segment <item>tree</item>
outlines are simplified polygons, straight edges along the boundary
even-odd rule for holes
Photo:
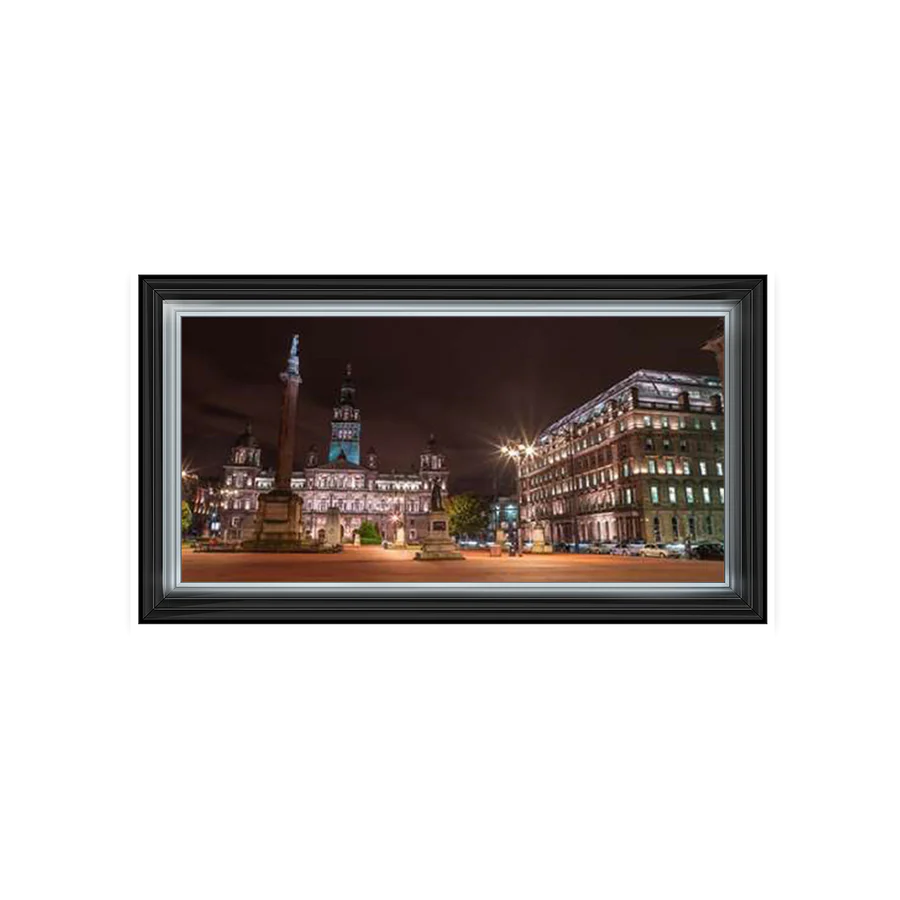
[[[489,522],[489,507],[486,499],[470,492],[446,498],[445,507],[448,513],[450,533],[458,537],[474,537],[480,535],[487,529]]]
[[[191,509],[187,501],[182,501],[181,510],[181,521],[183,534],[189,530],[192,524],[193,516]]]
[[[368,520],[364,520],[360,525],[358,531],[361,544],[377,544],[381,543],[382,539],[376,524]]]

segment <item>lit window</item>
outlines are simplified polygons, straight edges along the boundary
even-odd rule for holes
[[[669,428],[669,418],[666,416],[662,416],[661,419],[661,424],[662,428]]]
[[[648,459],[648,470],[649,474],[657,474],[657,465],[655,459]]]
[[[710,423],[711,430],[716,431],[718,430],[718,424],[716,420],[711,418]]]
[[[655,504],[659,504],[659,490],[657,485],[650,485],[650,492],[651,502]]]
[[[650,416],[645,415],[643,418],[643,423],[645,427],[651,427],[652,425],[652,420]]]
[[[670,475],[674,474],[674,462],[670,459],[665,460],[665,468],[666,474]]]
[[[719,495],[719,499],[720,503],[724,504],[725,496],[725,491],[724,487],[719,487],[718,491]]]
[[[707,465],[706,461],[701,460],[699,463],[699,472],[701,476],[707,476]]]
[[[717,475],[722,476],[723,474],[723,462],[721,461],[717,461],[716,464],[716,471]]]
[[[704,485],[702,488],[703,500],[704,504],[709,504],[711,501],[710,490],[709,486]]]
[[[690,461],[685,458],[682,462],[682,474],[687,476],[691,475]]]
[[[674,504],[677,502],[676,487],[670,485],[668,488],[668,498],[670,503]]]
[[[633,494],[632,489],[626,487],[625,492],[625,500],[626,504],[631,504],[633,501]]]
[[[686,500],[688,504],[694,504],[694,494],[693,487],[689,485],[685,485],[685,494]]]

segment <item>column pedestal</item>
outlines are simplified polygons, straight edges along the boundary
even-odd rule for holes
[[[242,542],[242,550],[254,552],[294,552],[309,547],[309,541],[304,544],[302,525],[302,498],[289,490],[275,489],[259,495],[258,501],[259,505],[253,526],[253,535],[251,540]]]

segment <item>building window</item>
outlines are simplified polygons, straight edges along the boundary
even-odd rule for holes
[[[719,499],[720,503],[724,504],[725,500],[725,491],[724,487],[719,487],[718,491],[719,495]]]
[[[689,504],[694,504],[694,493],[692,485],[686,485],[684,489],[685,491],[686,502]]]
[[[657,474],[657,465],[655,459],[648,459],[648,474]]]
[[[677,540],[679,537],[679,524],[677,516],[673,516],[671,520],[673,538]]]
[[[716,461],[716,472],[718,476],[723,476],[723,461]]]
[[[682,474],[686,476],[691,476],[691,471],[690,462],[687,458],[682,461]]]
[[[712,520],[711,516],[706,516],[705,520],[706,530],[707,534],[712,535],[713,533],[713,529]]]
[[[662,542],[661,528],[659,516],[655,516],[653,520],[653,524],[654,540],[658,543]]]
[[[698,463],[699,467],[699,472],[701,476],[707,476],[707,465],[706,461],[702,460]]]
[[[666,474],[670,475],[674,474],[674,464],[672,459],[666,459],[665,462],[665,468]]]
[[[666,439],[663,439],[663,447],[664,451],[668,451],[671,450],[671,442],[668,438],[664,438]]]
[[[645,451],[653,451],[654,447],[653,440],[647,437],[644,444]]]
[[[659,504],[659,489],[657,485],[650,485],[650,492],[651,502],[655,504]]]
[[[661,427],[665,429],[669,429],[669,420],[668,416],[662,416],[661,419]]]
[[[696,520],[694,516],[690,516],[688,520],[689,534],[691,539],[696,539]]]
[[[645,415],[644,417],[643,415],[643,423],[644,427],[648,427],[648,428],[652,426],[652,420],[650,416]]]
[[[710,490],[709,486],[705,485],[702,487],[703,501],[705,504],[709,504],[711,501]]]
[[[676,490],[675,486],[670,485],[668,488],[668,495],[669,503],[673,504],[677,503],[677,497]]]
[[[701,427],[701,423],[699,418],[695,417],[694,416],[693,422],[693,426],[695,430],[699,430]]]

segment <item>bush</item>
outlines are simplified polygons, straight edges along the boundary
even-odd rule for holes
[[[375,523],[367,520],[362,522],[358,531],[360,538],[360,544],[364,545],[381,544],[382,538]]]

